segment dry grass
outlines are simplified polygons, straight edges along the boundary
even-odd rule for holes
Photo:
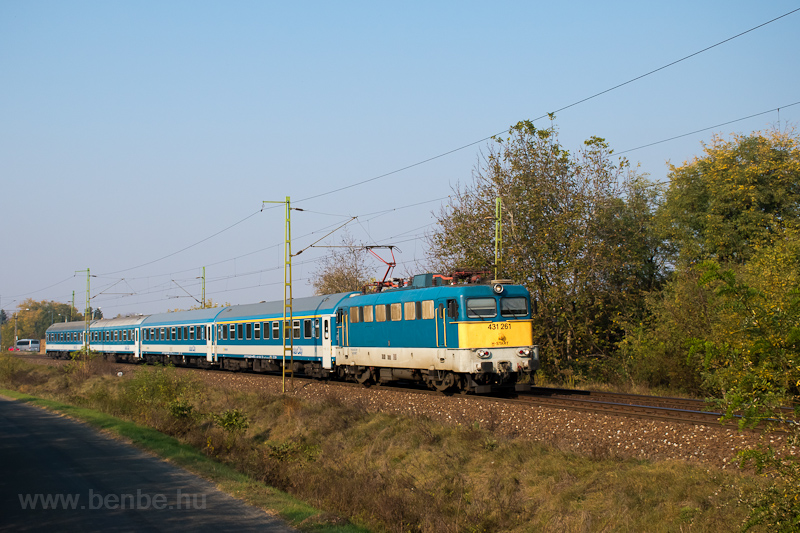
[[[26,388],[31,392],[48,394],[148,425],[173,436],[257,480],[286,491],[326,511],[377,530],[443,532],[510,531],[727,531],[739,529],[749,511],[739,503],[742,493],[753,489],[758,481],[750,477],[673,462],[650,462],[616,458],[604,448],[585,456],[520,439],[502,437],[489,428],[474,426],[445,426],[421,417],[366,413],[364,407],[329,398],[313,403],[288,396],[263,396],[201,386],[185,374],[179,375],[168,368],[141,368],[128,380],[106,375],[101,371],[83,374],[56,369],[33,370],[17,363],[0,360],[0,384],[10,388]],[[230,415],[235,406],[245,418]]]

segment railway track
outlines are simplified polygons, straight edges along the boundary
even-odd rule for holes
[[[536,406],[639,419],[656,420],[706,426],[720,426],[721,413],[711,408],[703,400],[567,389],[540,387],[533,387],[529,393],[518,393],[516,397],[480,396],[458,396],[473,400],[501,401],[517,405]],[[370,387],[376,390],[389,390],[407,393],[442,397],[442,393],[415,386],[406,386],[402,384],[383,384]],[[235,380],[237,376],[261,376],[268,379],[281,378],[272,374],[228,372],[223,371],[223,374]],[[22,357],[42,364],[60,364],[48,356],[24,356]],[[356,383],[330,381],[330,385],[363,389],[364,386]],[[311,383],[318,380],[297,376],[293,379],[299,384]],[[132,369],[132,365],[107,362],[122,370]],[[207,370],[185,368],[182,370],[206,374]]]
[[[628,394],[534,387],[529,393],[520,393],[516,401],[522,403],[548,407],[641,419],[648,419],[708,426],[719,426],[722,414],[708,407],[704,400],[648,396]]]

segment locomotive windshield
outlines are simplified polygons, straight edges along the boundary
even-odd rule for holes
[[[500,305],[501,309],[501,315],[504,317],[525,317],[528,313],[528,302],[527,298],[521,297],[507,297],[501,299]]]
[[[496,300],[493,298],[473,298],[467,300],[466,306],[467,316],[469,318],[480,318],[480,319],[496,317],[497,315],[497,309]]]

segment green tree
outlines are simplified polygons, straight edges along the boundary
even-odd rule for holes
[[[538,308],[533,324],[536,341],[545,348],[545,361],[557,366],[577,356],[611,357],[624,331],[622,320],[642,312],[644,292],[657,288],[663,279],[664,257],[651,226],[660,191],[624,159],[612,161],[612,152],[603,138],[591,137],[574,156],[560,145],[555,128],[537,129],[527,120],[512,127],[507,136],[495,139],[473,174],[472,183],[456,187],[450,203],[439,212],[437,229],[429,236],[429,261],[436,270],[447,271],[459,269],[491,269],[494,265],[494,226],[495,198],[503,198],[503,257],[499,275],[527,285]]]
[[[795,131],[755,132],[749,135],[734,135],[727,141],[716,135],[709,145],[704,145],[704,156],[685,163],[679,167],[671,166],[669,178],[670,183],[661,214],[664,218],[672,239],[678,247],[681,260],[691,262],[713,259],[723,262],[743,263],[752,256],[753,246],[780,232],[781,228],[796,222],[800,213],[800,148]]]

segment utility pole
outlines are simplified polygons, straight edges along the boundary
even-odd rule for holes
[[[498,271],[502,262],[502,233],[501,210],[501,199],[499,196],[496,200],[495,229],[495,259],[494,280],[498,279]]]
[[[202,308],[205,309],[206,296],[206,276],[205,267],[203,267],[202,282],[202,294],[201,298],[202,302]]]
[[[89,347],[90,347],[89,330],[91,318],[90,301],[90,270],[88,267],[85,271],[87,275],[86,296],[86,300],[84,318],[85,327],[84,332],[84,348],[88,357]],[[77,271],[75,273],[81,273],[85,270]],[[73,292],[73,308],[74,306],[74,290]]]
[[[293,371],[294,367],[293,356],[293,311],[292,306],[293,298],[292,294],[291,243],[290,198],[288,195],[284,201],[265,201],[262,203],[281,203],[285,204],[285,231],[284,254],[284,295],[283,338],[282,393],[286,394],[286,359],[287,351],[289,354],[291,367],[290,372],[291,387],[293,391]]]

